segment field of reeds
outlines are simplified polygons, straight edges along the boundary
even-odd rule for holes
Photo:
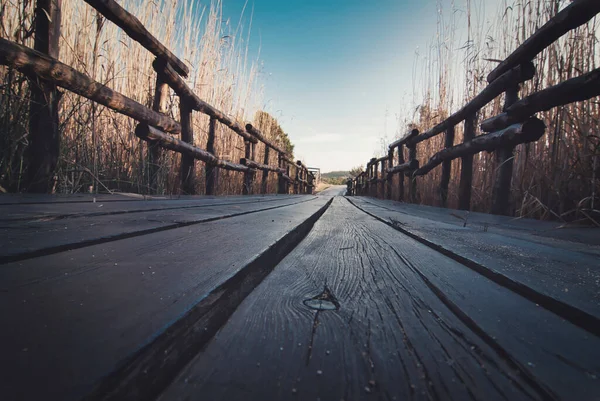
[[[188,83],[199,97],[241,123],[253,122],[269,138],[287,139],[275,120],[265,113],[258,113],[262,93],[258,63],[247,50],[251,24],[243,18],[233,23],[223,18],[221,0],[215,0],[205,7],[196,1],[159,0],[154,1],[124,0],[118,3],[138,18],[158,40],[180,57],[190,68]],[[56,193],[120,191],[143,193],[178,193],[179,157],[175,152],[162,151],[155,188],[151,186],[150,167],[151,159],[146,145],[133,134],[136,121],[72,93],[63,91],[59,111],[61,147],[54,187]],[[63,0],[59,60],[100,82],[148,107],[152,106],[156,76],[152,67],[153,55],[128,37],[123,31],[81,0]],[[30,80],[15,71],[0,65],[0,187],[2,191],[18,192],[23,189],[26,164]],[[35,0],[9,0],[0,6],[0,37],[31,47]],[[221,124],[217,124],[215,148],[220,158],[237,162],[244,156],[244,140]],[[217,194],[241,193],[243,178],[242,173],[218,171]],[[206,148],[209,117],[197,112],[193,116],[194,143],[201,148]],[[168,115],[179,121],[178,99],[172,93],[168,103]],[[197,194],[204,191],[204,163],[197,161]],[[256,159],[263,161],[264,147],[258,145]],[[276,184],[274,176],[269,183],[269,191],[275,191]],[[270,164],[277,164],[276,156],[271,154]]]
[[[437,31],[428,48],[415,55],[412,108],[400,118],[398,136],[403,136],[411,125],[424,132],[436,125],[469,101],[487,85],[486,76],[494,67],[541,26],[570,2],[563,0],[502,0],[497,13],[490,12],[490,2],[479,0],[467,0],[463,3],[439,1]],[[598,98],[543,112],[538,115],[547,125],[546,135],[537,142],[516,147],[512,181],[511,210],[514,215],[546,219],[550,218],[568,221],[583,220],[599,225],[600,191],[600,114]],[[595,17],[588,24],[570,32],[534,59],[537,70],[536,77],[522,86],[521,97],[597,68],[600,61],[600,21]],[[493,154],[479,153],[474,158],[472,210],[488,212],[491,204],[492,186],[496,166]],[[440,166],[418,180],[420,202],[429,205],[439,205]],[[443,147],[443,134],[417,145],[418,157],[422,163]],[[452,171],[449,189],[449,207],[457,207],[460,159],[452,162]],[[503,98],[500,97],[483,109],[478,117],[478,122],[502,112]],[[463,142],[463,127],[460,123],[456,128],[455,144]]]

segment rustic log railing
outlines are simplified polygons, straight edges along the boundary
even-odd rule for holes
[[[35,50],[4,39],[0,39],[0,64],[14,68],[27,76],[36,84],[32,85],[31,114],[38,117],[31,119],[28,182],[28,190],[32,192],[46,192],[51,188],[59,154],[58,119],[58,97],[56,87],[63,88],[139,121],[135,133],[137,137],[148,143],[151,169],[150,174],[151,186],[156,187],[157,171],[156,166],[161,154],[160,149],[164,148],[181,154],[181,193],[196,194],[195,160],[202,160],[205,164],[205,194],[210,195],[215,193],[218,177],[216,169],[225,169],[244,173],[243,194],[253,194],[253,183],[257,171],[262,171],[260,193],[266,193],[269,173],[276,173],[278,177],[277,193],[289,193],[292,187],[295,194],[313,193],[314,185],[314,176],[303,163],[294,161],[285,149],[267,139],[265,135],[250,124],[243,126],[198,97],[182,78],[189,74],[189,68],[146,29],[140,21],[113,0],[84,0],[91,6],[122,29],[129,36],[156,56],[153,67],[157,74],[153,107],[149,108],[115,91],[57,60],[58,56],[61,18],[61,0],[36,0]],[[237,163],[220,159],[215,153],[216,122],[223,124],[242,138],[245,145],[245,156]],[[210,116],[206,150],[195,146],[192,118],[194,110]],[[169,87],[179,97],[180,121],[176,121],[165,114]],[[257,143],[264,144],[264,158],[261,163],[256,160]],[[269,165],[270,149],[277,153],[277,166]]]
[[[408,197],[410,202],[418,203],[417,177],[427,174],[438,165],[442,165],[439,193],[439,204],[447,208],[448,190],[452,160],[461,158],[461,167],[458,198],[458,209],[469,210],[471,205],[473,155],[483,151],[494,152],[496,164],[490,212],[496,214],[509,214],[509,199],[515,146],[524,143],[535,142],[543,136],[546,128],[543,122],[535,117],[536,113],[575,102],[587,100],[600,95],[600,69],[596,69],[534,93],[520,100],[518,96],[520,84],[533,78],[536,72],[532,61],[542,51],[568,32],[590,21],[600,10],[600,0],[575,0],[558,13],[524,42],[492,71],[487,78],[489,84],[467,104],[440,123],[422,134],[414,128],[402,138],[390,144],[388,154],[384,157],[370,159],[364,172],[347,182],[347,195],[367,195],[391,199],[393,176],[399,173],[398,200],[404,201],[404,175],[408,178]],[[425,163],[420,166],[415,145],[445,132],[444,148],[435,154]],[[481,122],[480,127],[485,134],[475,136],[479,111],[504,92],[505,98],[503,113]],[[464,121],[463,143],[454,144],[455,127]],[[408,148],[408,162],[404,158],[404,147]]]

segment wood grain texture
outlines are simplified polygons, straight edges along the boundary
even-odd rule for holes
[[[140,204],[141,209],[135,210],[132,203],[130,209],[77,214],[37,218],[33,220],[16,220],[0,222],[0,264],[39,257],[55,253],[147,234],[241,215],[300,203],[315,199],[309,196],[272,199],[268,201],[255,200],[247,202],[207,202],[203,203],[198,201],[186,202],[186,206],[167,206],[151,208]]]
[[[160,401],[197,399],[226,400],[236,399],[255,400],[356,400],[360,399],[413,400],[482,400],[583,399],[598,389],[597,381],[585,373],[586,369],[593,375],[598,371],[598,339],[449,259],[412,240],[361,212],[343,199],[337,197],[308,236],[240,306],[223,329],[160,397]],[[334,309],[317,311],[307,308],[305,301],[319,298],[333,301]]]
[[[0,350],[4,364],[12,368],[0,375],[0,387],[4,399],[26,399],[77,400],[89,392],[97,381],[111,372],[137,350],[149,343],[226,280],[244,268],[247,264],[325,205],[329,199],[324,197],[303,204],[121,240],[3,266],[0,270],[0,283],[5,287],[0,293],[0,315],[4,324],[0,334]]]
[[[558,239],[542,237],[537,234],[546,230],[548,225],[529,219],[519,222],[511,222],[510,218],[496,219],[491,215],[457,212],[432,207],[406,208],[402,205],[392,205],[388,202],[352,198],[352,203],[399,228],[467,261],[474,262],[470,267],[478,271],[483,270],[483,274],[530,299],[594,333],[600,334],[600,269],[597,264],[600,257],[600,247],[573,243]]]

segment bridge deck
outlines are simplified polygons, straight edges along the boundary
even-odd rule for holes
[[[333,197],[342,190],[336,187],[317,196],[188,197],[150,200],[123,196],[72,197],[0,196],[2,238],[0,242],[0,350],[5,368],[0,376],[0,392],[6,400],[193,399],[323,399],[471,399],[480,400],[563,399],[592,400],[600,398],[600,234],[597,229],[556,228],[559,224],[506,218],[362,198]]]

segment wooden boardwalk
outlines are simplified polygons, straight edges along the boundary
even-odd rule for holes
[[[0,310],[1,400],[11,400],[351,400],[600,400],[600,230],[589,228],[557,228],[560,224],[449,210],[360,197],[343,197],[344,188],[333,187],[318,195],[288,195],[157,198],[111,195],[60,197],[24,195],[0,196]]]

